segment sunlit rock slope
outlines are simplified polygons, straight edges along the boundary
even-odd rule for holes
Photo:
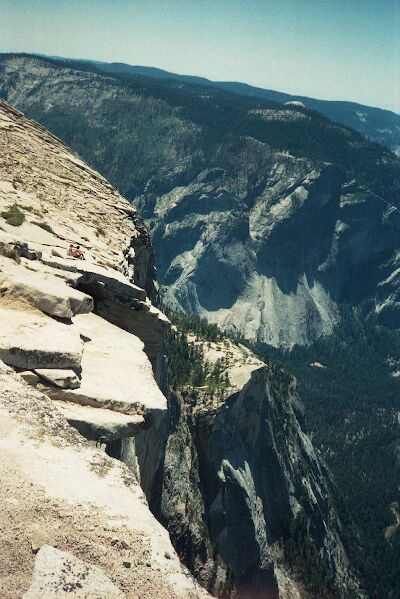
[[[165,599],[207,596],[180,563],[166,531],[151,514],[137,478],[128,468],[103,452],[112,440],[135,436],[144,430],[159,429],[167,415],[167,401],[155,381],[154,370],[168,320],[152,303],[150,298],[157,299],[150,242],[135,211],[106,181],[44,129],[0,101],[0,436],[1,452],[0,481],[3,497],[0,519],[0,594],[3,599],[51,597],[117,598],[156,597]],[[79,244],[84,252],[84,261],[67,255],[70,243]]]

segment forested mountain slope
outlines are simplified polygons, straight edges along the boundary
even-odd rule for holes
[[[203,77],[176,74],[158,68],[132,65],[121,63],[111,63],[96,61],[72,61],[77,64],[87,62],[96,67],[99,71],[110,74],[141,75],[158,79],[168,79],[217,88],[247,96],[283,103],[297,101],[304,103],[307,107],[316,110],[334,121],[353,128],[372,140],[386,146],[396,153],[400,155],[400,115],[392,111],[364,105],[355,102],[331,100],[323,100],[261,88],[239,82],[219,81],[213,81]]]
[[[117,74],[112,77],[100,76],[94,67],[72,65],[31,57],[3,55],[0,64],[0,94],[54,131],[111,180],[139,208],[150,229],[156,253],[159,279],[169,303],[188,312],[197,312],[246,337],[283,346],[305,343],[331,331],[339,316],[338,305],[345,301],[363,306],[366,315],[393,328],[399,326],[398,285],[400,215],[397,209],[400,181],[400,162],[388,151],[354,131],[334,123],[316,112],[180,82]]]

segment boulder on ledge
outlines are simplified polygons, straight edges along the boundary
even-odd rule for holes
[[[80,384],[80,380],[76,373],[72,370],[68,369],[35,369],[35,373],[45,381],[57,387],[68,389],[74,389],[79,388]]]
[[[82,359],[81,386],[77,389],[48,389],[47,394],[54,399],[60,399],[94,407],[103,408],[130,415],[144,415],[148,425],[150,421],[156,425],[166,409],[166,399],[155,381],[151,364],[144,350],[144,345],[138,337],[119,328],[96,314],[93,313],[74,317],[74,325],[85,340]]]
[[[39,273],[15,264],[5,258],[0,260],[0,296],[21,299],[41,311],[52,316],[69,319],[76,314],[92,312],[93,307],[93,299],[88,295],[70,287],[60,279],[49,274]]]
[[[72,402],[56,400],[54,402],[71,426],[78,430],[79,433],[87,439],[93,441],[103,439],[107,442],[129,437],[133,437],[143,430],[145,422],[144,417],[140,415],[128,415],[119,413],[111,410],[81,405]]]
[[[73,325],[59,322],[32,308],[23,302],[15,302],[6,305],[0,299],[0,357],[7,365],[28,370],[47,368],[80,370],[83,344],[80,338],[78,329]]]

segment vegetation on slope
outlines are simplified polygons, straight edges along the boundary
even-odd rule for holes
[[[25,215],[15,203],[7,210],[2,212],[0,215],[9,225],[16,226],[21,226],[25,220]]]
[[[337,592],[334,587],[334,582],[333,575],[328,569],[318,553],[310,537],[310,533],[308,529],[309,521],[303,508],[301,509],[295,517],[290,519],[287,536],[282,544],[283,552],[289,566],[292,570],[296,572],[300,579],[306,583],[309,594],[317,599],[332,599],[339,598]]]
[[[218,359],[215,364],[211,364],[205,359],[202,345],[188,340],[188,334],[191,334],[204,343],[223,339],[223,334],[218,330],[217,326],[208,324],[206,320],[196,316],[187,316],[168,312],[169,317],[175,325],[174,329],[166,335],[166,352],[168,359],[169,382],[172,389],[176,392],[184,386],[190,386],[194,388],[203,387],[208,391],[220,390],[229,387],[229,379],[224,370],[224,364]]]

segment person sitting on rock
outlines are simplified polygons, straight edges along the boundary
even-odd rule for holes
[[[84,260],[85,258],[83,250],[82,251],[79,245],[77,245],[76,248],[76,256],[74,256],[78,258],[79,259]]]
[[[81,247],[77,244],[70,244],[67,254],[68,255],[78,259],[84,260],[85,259],[84,252],[79,248]]]

